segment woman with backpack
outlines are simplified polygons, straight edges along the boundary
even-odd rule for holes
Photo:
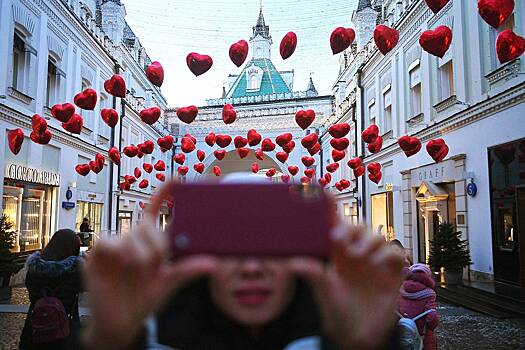
[[[436,310],[436,294],[434,290],[435,286],[431,271],[427,265],[421,263],[417,263],[409,267],[408,274],[400,289],[399,312],[404,318],[414,319],[419,333],[423,338],[423,350],[437,350],[437,340],[434,331],[437,326],[439,321],[439,317]]]
[[[79,343],[80,323],[78,305],[78,297],[81,290],[80,251],[80,241],[74,230],[64,229],[56,232],[44,249],[29,256],[26,263],[27,271],[25,283],[29,293],[30,306],[20,339],[20,350],[44,350],[48,349],[61,350],[78,349]]]

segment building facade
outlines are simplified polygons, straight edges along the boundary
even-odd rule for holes
[[[154,140],[168,133],[162,122],[149,126],[141,122],[138,114],[140,110],[155,105],[163,109],[167,103],[159,90],[145,78],[145,66],[151,62],[144,49],[125,21],[125,7],[117,0],[59,1],[5,0],[0,3],[0,34],[3,39],[0,44],[0,137],[4,144],[0,149],[0,163],[6,169],[0,173],[2,183],[2,209],[13,224],[17,235],[16,251],[28,251],[42,248],[57,229],[66,228],[77,230],[83,218],[87,217],[96,235],[100,237],[117,234],[117,225],[123,235],[140,217],[139,201],[146,202],[158,183],[154,176],[148,189],[143,190],[133,187],[131,191],[120,192],[118,184],[124,175],[132,173],[139,160],[123,158],[121,167],[114,166],[108,158],[108,148],[137,144],[146,140]],[[84,119],[81,135],[75,135],[64,130],[59,121],[51,117],[50,109],[54,104],[72,102],[75,94],[89,87],[98,92],[98,102],[94,111],[76,110]],[[28,136],[31,131],[31,118],[36,113],[47,119],[52,136],[51,142],[44,146],[31,142]],[[105,92],[102,84],[116,72],[126,79],[128,93],[126,99],[115,98]],[[106,161],[102,172],[82,177],[75,172],[75,165],[92,161],[97,153],[104,155]],[[26,135],[21,151],[17,156],[10,152],[6,132],[20,127]],[[121,115],[121,120],[113,130],[102,121],[99,111],[104,108],[115,108]],[[145,157],[144,161],[153,162],[163,158],[170,168],[171,155],[155,150],[154,154]]]
[[[525,112],[525,60],[523,56],[511,62],[500,64],[496,56],[495,41],[498,32],[508,28],[522,36],[525,31],[525,4],[517,1],[514,13],[499,30],[492,29],[478,14],[476,2],[451,0],[435,15],[422,0],[390,1],[371,1],[361,0],[352,18],[356,31],[356,43],[341,56],[341,70],[334,87],[336,101],[337,121],[350,121],[357,132],[355,155],[363,158],[364,163],[379,162],[382,166],[383,180],[377,185],[368,180],[367,173],[354,182],[356,198],[340,200],[370,226],[390,240],[397,237],[407,248],[415,261],[427,262],[430,242],[438,224],[447,221],[455,224],[468,244],[473,263],[463,276],[473,281],[496,281],[521,288],[525,286],[525,252],[522,244],[525,240],[525,124],[522,119]],[[452,45],[443,58],[437,58],[422,50],[418,40],[423,31],[439,26],[446,25],[453,30]],[[373,41],[373,30],[379,22],[398,29],[400,39],[396,47],[386,55],[380,54]],[[370,154],[359,136],[372,123],[377,125],[384,140],[382,152]],[[426,142],[443,137],[449,148],[448,156],[440,163],[435,163],[425,150]],[[405,134],[421,139],[424,148],[416,155],[407,158],[397,144],[397,139]]]

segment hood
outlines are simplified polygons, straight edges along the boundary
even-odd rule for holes
[[[405,280],[403,283],[403,288],[406,292],[411,293],[413,293],[418,292],[427,288],[429,288],[422,283],[417,281],[408,280]]]
[[[63,260],[55,261],[48,261],[43,259],[40,252],[36,252],[28,257],[26,264],[28,271],[40,277],[53,279],[62,277],[62,276],[71,274],[76,273],[78,265],[77,263],[79,258],[78,256],[71,256]]]
[[[428,288],[434,289],[435,287],[435,282],[431,276],[425,273],[415,271],[417,272],[409,272],[408,277],[407,275],[407,280],[418,282],[424,285]]]

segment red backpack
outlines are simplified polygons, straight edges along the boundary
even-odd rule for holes
[[[69,318],[64,306],[60,299],[56,297],[48,296],[44,292],[44,296],[37,300],[33,309],[29,315],[29,318],[31,326],[31,343],[36,344],[48,343],[62,340],[68,337],[70,333]]]

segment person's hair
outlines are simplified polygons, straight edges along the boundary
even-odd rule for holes
[[[80,252],[80,243],[76,233],[72,230],[68,229],[62,229],[54,233],[51,239],[47,245],[43,250],[41,254],[42,258],[45,260],[57,261],[65,259],[70,256],[78,256]]]
[[[83,222],[88,221],[90,220],[86,217],[83,219]]]
[[[388,242],[389,247],[390,246],[396,246],[402,249],[405,249],[403,245],[398,239],[395,239]]]

